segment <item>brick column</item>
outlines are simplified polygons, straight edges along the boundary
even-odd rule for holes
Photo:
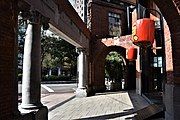
[[[17,75],[16,69],[17,67],[17,19],[18,13],[17,6],[18,0],[9,0],[8,2],[5,0],[0,0],[0,26],[0,74],[0,87],[1,91],[0,98],[0,120],[13,120],[18,118],[14,118],[18,115],[18,89],[17,84],[18,86],[16,74]]]
[[[23,69],[22,91],[22,101],[21,108],[26,109],[31,109],[43,107],[42,106],[40,99],[40,88],[41,70],[41,31],[40,18],[40,14],[34,11],[32,11],[31,14],[26,32],[25,42],[24,49]]]
[[[128,61],[127,64],[127,74],[126,72],[127,76],[127,82],[126,80],[127,84],[126,82],[127,85],[126,86],[128,90],[135,90],[136,88],[136,60],[132,60],[134,61]]]
[[[171,34],[172,52],[172,62],[174,63],[167,63],[167,82],[165,86],[165,98],[164,98],[166,110],[165,113],[165,119],[168,120],[179,120],[180,118],[180,85],[180,52],[180,41],[179,43],[180,37],[180,32],[178,33],[173,33]],[[166,57],[169,59],[170,59],[169,56]],[[171,66],[169,65],[173,65],[173,69]],[[170,51],[165,51],[168,52]]]
[[[76,96],[79,97],[86,97],[87,95],[87,87],[86,89],[87,81],[88,70],[87,67],[88,69],[87,59],[87,55],[85,53],[85,49],[81,48],[78,48],[78,54],[79,52],[78,61],[78,87],[76,91]]]

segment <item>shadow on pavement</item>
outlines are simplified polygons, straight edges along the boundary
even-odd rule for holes
[[[92,117],[90,117],[78,119],[75,120],[102,120],[111,119],[124,116],[133,114],[136,112],[120,112],[122,113],[117,113],[105,115],[98,116]],[[131,119],[132,119],[132,118],[131,117]]]

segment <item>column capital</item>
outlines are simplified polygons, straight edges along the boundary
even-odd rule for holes
[[[28,20],[28,23],[33,24],[42,24],[43,28],[43,30],[45,30],[49,29],[49,23],[48,25],[50,18],[46,17],[42,15],[37,11],[33,10],[23,10],[20,12],[20,16],[21,16],[23,20]]]
[[[86,52],[86,49],[84,48],[78,47],[77,49],[76,47],[76,51],[79,55],[82,51],[83,53]]]
[[[41,14],[39,12],[32,10],[30,10],[30,14],[29,23],[32,24],[40,24],[41,20]]]
[[[84,54],[87,54],[87,49],[86,48],[78,47],[77,49],[76,47],[76,51],[79,55],[82,51]]]
[[[34,10],[29,10],[25,11],[21,11],[20,13],[20,17],[21,16],[23,20],[28,20],[28,23],[33,24],[39,24],[40,22],[41,14],[38,12]]]
[[[43,27],[43,30],[45,30],[49,29],[49,23],[48,25],[50,18],[43,16],[41,16],[41,23]]]
[[[86,50],[86,49],[82,47],[75,48],[77,49],[77,52],[82,52]]]
[[[24,10],[20,12],[20,16],[21,16],[23,20],[28,20],[28,23],[31,24],[41,24],[43,26],[43,30],[45,30],[49,29],[49,20],[51,19],[42,15],[38,12],[33,10],[25,10],[27,11]]]

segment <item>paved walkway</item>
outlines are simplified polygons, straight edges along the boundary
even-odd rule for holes
[[[132,119],[135,115],[136,114],[135,111],[136,111],[143,108],[148,106],[149,104],[145,99],[138,95],[133,92],[125,92],[121,91],[123,92],[113,92],[98,94],[95,96],[83,98],[75,98],[56,108],[49,112],[49,120],[63,120],[80,119],[84,120],[89,119],[89,120],[94,119],[98,120],[107,119],[115,119],[119,120]]]
[[[49,112],[60,106],[65,103],[74,98],[75,98],[75,94],[73,93],[51,93],[47,94],[42,94],[41,97],[41,101],[43,104],[44,105],[48,107]]]

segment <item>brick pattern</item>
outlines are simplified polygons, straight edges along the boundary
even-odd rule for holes
[[[104,69],[105,62],[105,58],[108,53],[112,51],[116,51],[120,53],[124,58],[125,60],[126,58],[126,49],[127,49],[132,46],[135,46],[132,43],[130,34],[127,36],[123,36],[119,38],[114,38],[100,39],[95,42],[94,42],[92,50],[93,50],[92,55],[93,56],[92,65],[93,66],[92,69],[93,72],[92,77],[92,82],[96,90],[99,91],[98,89],[99,89],[103,90],[105,82],[104,80],[105,72],[104,74],[105,67]]]
[[[173,54],[172,46],[172,42],[170,35],[170,30],[172,31],[179,30],[178,24],[180,23],[178,19],[177,18],[174,22],[176,23],[171,24],[172,22],[171,20],[170,22],[168,17],[167,21],[168,22],[164,21],[165,45],[166,53],[166,62],[167,78],[167,82],[170,83],[177,82],[177,81],[173,76],[173,72],[175,69],[178,73],[178,69],[180,69],[180,67],[176,66],[176,69],[173,68],[173,63],[176,62],[176,64],[179,63],[175,58],[173,61],[173,57],[172,52]],[[92,42],[96,44],[91,45],[93,46],[92,49],[93,50],[92,55],[94,59],[95,64],[97,63],[98,65],[97,61],[101,61],[100,59],[101,57],[102,59],[102,54],[104,51],[106,47],[113,46],[113,45],[120,46],[127,49],[131,46],[133,46],[132,42],[131,41],[131,36],[124,36],[120,38],[105,38],[101,40],[94,41]],[[92,10],[94,10],[94,12],[92,12],[92,20],[93,18],[94,22],[92,22],[92,29],[94,24],[94,29],[92,30],[92,34],[94,33],[98,33],[98,35],[100,34],[105,37],[107,32],[106,28],[109,28],[106,26],[100,26],[102,18],[98,18],[100,17],[93,14],[101,12],[103,12],[100,14],[105,15],[106,13],[105,9],[104,11],[100,10],[101,7],[97,5],[92,6]],[[135,22],[136,18],[136,12],[134,12],[133,15],[133,20],[131,21]],[[102,69],[102,66],[101,66],[96,65],[98,66],[95,70],[95,73],[97,73],[99,66]],[[164,10],[164,8],[163,6],[158,4],[160,8]],[[171,25],[171,27],[169,30],[168,23],[170,23]],[[95,22],[95,20],[100,20],[100,22]],[[102,35],[101,32],[98,31],[102,31],[104,30],[103,34]],[[107,21],[105,18],[104,21],[108,22]],[[97,78],[98,81],[101,78]],[[178,38],[171,38],[173,39],[177,39]],[[137,60],[137,64],[139,61],[140,60]],[[158,18],[154,18],[152,19],[156,19]],[[176,45],[177,46],[178,46],[177,42]],[[176,74],[176,76],[180,76],[178,75]],[[177,17],[176,15],[175,18]],[[99,72],[98,75],[100,74]],[[166,4],[165,2],[164,4]],[[170,5],[172,5],[171,3]],[[171,11],[173,11],[172,9]],[[175,47],[174,49],[176,49]],[[98,58],[99,56],[100,58]],[[97,57],[98,59],[96,59]],[[101,74],[100,76],[102,76]],[[166,19],[166,16],[165,17]],[[173,25],[174,24],[176,25]],[[138,65],[137,66],[138,68]]]
[[[167,83],[172,83],[173,79],[173,65],[172,50],[172,42],[171,44],[172,41],[170,35],[169,27],[168,26],[166,21],[164,21],[164,27],[165,41],[165,50],[166,60],[166,64],[167,78]]]
[[[106,38],[101,40],[103,44],[104,43],[107,47],[112,46],[120,46],[127,49],[133,46],[133,47],[137,48],[137,46],[136,46],[132,43],[131,38],[132,38],[131,35],[125,35],[127,36],[122,36],[118,38]]]
[[[172,43],[170,31],[168,26],[166,20],[164,20],[164,31],[165,45],[165,49],[166,63],[167,79],[167,83],[173,83],[173,64],[172,49],[172,45],[171,41]],[[151,14],[151,19],[155,20],[155,21],[160,19],[156,17],[152,15]],[[156,47],[156,40],[153,45],[153,47]],[[153,50],[154,53],[156,53],[156,50]]]
[[[14,112],[17,110],[17,101],[16,103],[17,92],[15,86],[16,82],[15,75],[16,71],[15,67],[16,57],[16,43],[15,41],[16,37],[17,17],[17,13],[16,4],[19,2],[16,0],[11,0],[7,2],[6,0],[0,0],[0,17],[1,15],[0,24],[0,75],[1,77],[0,82],[1,82],[0,86],[1,90],[0,105],[0,120],[12,120]],[[169,82],[171,83],[180,84],[180,73],[179,75],[180,67],[180,56],[179,58],[180,50],[180,41],[179,43],[180,35],[180,20],[179,11],[180,5],[178,0],[174,0],[174,4],[172,0],[163,0],[165,1],[154,0],[162,12],[166,20],[168,25],[171,32],[171,40],[169,39],[170,34],[165,31],[165,35],[167,35],[166,40],[166,45],[167,66]],[[128,48],[129,44],[130,43],[126,42],[124,47],[124,44],[119,38],[113,39],[93,40],[92,45],[91,43],[93,52],[92,53],[93,59],[92,66],[94,66],[92,69],[92,77],[93,81],[91,82],[99,86],[103,86],[104,82],[103,77],[104,79],[104,68],[103,64],[105,55],[108,51],[112,50],[109,46],[114,45],[118,45],[122,47],[121,50],[124,51],[122,48]],[[110,7],[110,8],[104,6],[100,6],[96,4],[92,4],[92,23],[91,27],[92,33],[92,37],[98,37],[106,37],[108,34],[108,29],[107,25],[108,21],[108,11],[110,11],[122,14],[122,18],[125,18],[125,12],[121,10],[114,8]],[[83,31],[89,31],[85,27],[79,20],[78,25],[82,26]],[[65,6],[68,10],[69,16],[72,10]],[[125,25],[123,29],[125,32]],[[75,12],[73,16],[76,16]],[[77,19],[76,17],[72,19]],[[90,36],[88,32],[86,33]],[[126,54],[123,52],[124,56]],[[101,15],[101,17],[98,16]]]
[[[180,17],[178,12],[174,5],[173,0],[164,0],[162,1],[156,0],[153,1],[155,2],[157,6],[160,10],[162,12],[163,16],[167,22],[168,25],[171,33],[175,33],[174,32],[179,30],[180,31],[179,25],[180,27],[179,17]],[[172,14],[169,14],[170,13]]]
[[[180,25],[180,17],[178,12],[180,12],[176,8],[179,4],[177,3],[180,3],[176,0],[165,0],[162,2],[158,1],[155,0],[155,2],[161,11],[164,17],[167,22],[167,26],[165,23],[165,36],[166,54],[166,60],[167,78],[167,83],[170,84],[179,84],[180,82],[179,67],[180,69],[180,57],[178,57],[180,53],[179,54],[180,49],[179,40],[177,39],[180,39],[179,37]],[[172,9],[167,9],[167,8],[171,8]],[[172,14],[169,14],[170,13]]]
[[[178,84],[180,84],[180,72],[179,74],[180,68],[180,55],[179,57],[180,51],[180,42],[179,41],[180,37],[180,33],[176,33],[178,34],[171,34],[172,41],[173,39],[174,41],[172,43],[172,48],[173,62],[173,69],[174,67],[173,72],[173,77],[174,75],[173,83]]]
[[[124,34],[125,33],[127,28],[126,29],[126,24],[125,20],[126,18],[126,14],[124,10],[121,10],[123,9],[119,7],[115,7],[113,6],[109,7],[108,5],[103,3],[99,3],[99,1],[96,1],[91,4],[91,25],[90,29],[91,27],[92,37],[95,38],[105,38],[109,36],[109,31],[108,14],[109,12],[113,12],[117,14],[120,14],[122,19],[121,18],[122,22],[122,34]]]
[[[0,100],[0,119],[3,120],[11,120],[13,119],[13,115],[17,109],[17,100],[15,96],[17,96],[17,91],[15,89],[15,75],[16,71],[15,66],[16,58],[15,54],[16,46],[16,41],[15,43],[16,36],[17,18],[17,14],[16,5],[17,1],[13,0],[8,1],[8,2],[5,0],[1,0],[0,3],[0,13],[1,17],[0,22],[0,65],[0,77],[1,75],[0,82],[1,95]]]

